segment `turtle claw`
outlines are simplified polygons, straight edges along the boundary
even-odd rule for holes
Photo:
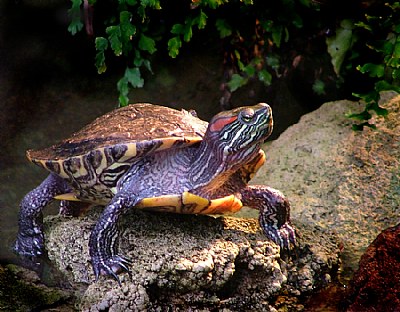
[[[118,283],[121,287],[121,282],[118,276],[118,274],[126,271],[131,279],[133,277],[129,268],[132,264],[132,261],[127,258],[117,255],[115,255],[109,258],[110,259],[105,260],[100,257],[100,259],[94,259],[93,264],[93,268],[95,276],[95,280],[98,281],[100,275],[107,275],[113,277]]]
[[[289,223],[285,223],[278,231],[277,229],[279,240],[278,242],[275,242],[280,245],[281,250],[283,251],[290,256],[290,253],[291,255],[293,248],[295,251],[296,247],[296,237],[295,228],[291,225]]]
[[[275,243],[280,246],[282,252],[289,255],[293,252],[291,250],[296,248],[296,237],[295,228],[289,223],[287,222],[279,228],[272,225],[268,225],[264,224],[262,227],[265,234],[270,239]]]

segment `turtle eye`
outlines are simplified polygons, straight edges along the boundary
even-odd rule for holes
[[[241,111],[239,116],[242,122],[243,121],[245,123],[251,123],[253,119],[255,113],[253,109],[251,108],[247,108],[242,111]]]

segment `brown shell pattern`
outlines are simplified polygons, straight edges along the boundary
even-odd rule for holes
[[[143,103],[144,104],[133,104],[113,111],[98,118],[93,122],[60,143],[44,149],[35,151],[31,150],[27,152],[28,158],[34,162],[42,162],[48,160],[61,160],[73,157],[84,155],[94,150],[103,149],[107,147],[126,146],[134,147],[134,153],[140,155],[142,153],[141,149],[146,149],[150,146],[157,145],[154,150],[170,148],[173,145],[187,146],[195,143],[201,141],[204,134],[207,128],[208,123],[194,116],[190,112],[183,110],[177,110],[161,106]]]

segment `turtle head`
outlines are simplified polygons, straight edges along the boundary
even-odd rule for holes
[[[252,161],[260,152],[260,145],[268,138],[272,131],[273,124],[272,111],[269,105],[261,103],[254,106],[242,107],[227,111],[222,112],[213,117],[210,122],[201,144],[193,158],[194,160],[191,170],[191,177],[193,184],[199,188],[203,188],[201,192],[219,189],[230,176],[234,172],[244,165]]]
[[[209,124],[206,138],[213,141],[214,148],[218,149],[222,153],[224,157],[233,158],[237,158],[244,157],[255,149],[258,152],[259,145],[269,137],[272,131],[273,125],[272,111],[269,105],[261,103],[254,106],[241,107],[228,111],[222,112],[213,117]]]

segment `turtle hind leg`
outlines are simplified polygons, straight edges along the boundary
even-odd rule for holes
[[[27,194],[24,197],[20,204],[19,223],[19,229],[14,247],[14,250],[21,256],[34,258],[43,255],[45,250],[44,247],[43,220],[43,216],[42,212],[43,208],[53,201],[54,196],[70,191],[70,186],[61,178],[54,174],[50,174],[39,186]]]
[[[246,186],[241,192],[243,205],[259,210],[259,221],[265,235],[281,247],[281,251],[290,255],[291,247],[296,247],[296,238],[295,229],[290,222],[290,206],[289,202],[280,191],[266,186]]]
[[[89,245],[89,250],[96,281],[102,275],[107,275],[111,276],[120,284],[121,284],[117,274],[121,272],[127,272],[131,275],[129,267],[132,263],[129,259],[118,254],[118,237],[119,239],[118,223],[119,217],[127,212],[128,209],[136,205],[139,200],[133,193],[123,191],[116,194],[109,204],[107,205],[95,226],[90,236]]]

